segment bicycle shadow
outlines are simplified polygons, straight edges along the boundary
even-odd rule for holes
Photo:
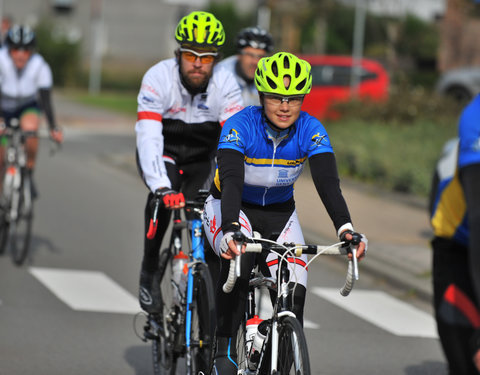
[[[152,361],[151,346],[146,343],[142,345],[133,346],[126,349],[124,354],[124,358],[126,361],[134,371],[132,374],[139,375],[149,375],[153,373],[153,366]]]
[[[61,254],[62,252],[61,248],[55,245],[51,238],[44,237],[33,234],[32,235],[31,241],[30,245],[29,252],[25,261],[25,265],[33,265],[34,263],[35,256],[39,254],[44,251],[51,254]]]
[[[433,361],[426,361],[418,365],[413,365],[406,367],[405,372],[406,375],[448,375],[447,364],[443,362]]]
[[[152,343],[148,342],[142,345],[134,346],[130,347],[125,350],[124,357],[126,361],[131,367],[134,371],[135,375],[147,375],[153,374],[153,365],[151,344]],[[186,372],[185,362],[184,358],[179,358],[177,362],[176,374],[185,374]]]

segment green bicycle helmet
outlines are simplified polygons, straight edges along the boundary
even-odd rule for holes
[[[221,46],[225,43],[225,33],[222,23],[211,13],[200,11],[195,11],[181,19],[176,28],[175,38],[179,44],[189,44],[200,47],[213,47],[217,48]]]
[[[279,52],[272,56],[263,58],[258,63],[255,75],[255,84],[258,91],[264,93],[276,94],[285,96],[294,95],[305,95],[310,92],[312,85],[311,65],[308,62],[299,58],[292,54],[285,52]],[[290,84],[286,87],[283,80],[285,76],[290,76]]]

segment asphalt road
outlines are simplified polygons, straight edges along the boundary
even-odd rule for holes
[[[139,309],[136,300],[143,234],[143,209],[146,190],[128,161],[134,150],[134,139],[131,133],[84,130],[71,128],[61,151],[52,157],[48,153],[48,143],[43,139],[35,177],[40,195],[36,203],[32,253],[25,267],[15,267],[7,256],[0,258],[0,375],[47,374],[152,374],[150,348],[134,334],[134,318]],[[398,291],[381,283],[373,276],[363,273],[351,297],[338,300],[338,289],[343,284],[345,264],[327,259],[312,264],[309,273],[309,292],[305,317],[305,326],[314,374],[353,374],[360,375],[383,374],[445,374],[445,365],[429,310],[416,301],[400,297]],[[136,326],[141,329],[141,319]]]

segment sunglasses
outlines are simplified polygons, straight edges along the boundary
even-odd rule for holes
[[[180,52],[181,52],[183,57],[189,62],[195,62],[199,57],[201,64],[206,64],[213,63],[218,54],[214,52],[198,53],[195,51],[188,49],[184,48],[180,48]]]

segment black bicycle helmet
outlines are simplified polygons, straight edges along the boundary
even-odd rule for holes
[[[9,49],[34,49],[36,40],[35,33],[29,26],[13,25],[9,30],[6,37],[6,43]]]
[[[241,30],[237,35],[237,49],[240,50],[248,46],[255,48],[262,49],[270,53],[273,49],[273,39],[269,32],[262,28],[256,26],[254,27],[248,27]]]

